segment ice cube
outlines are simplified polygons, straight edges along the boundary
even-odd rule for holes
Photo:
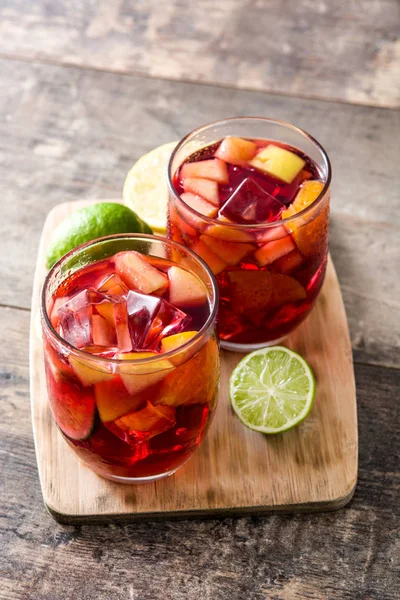
[[[163,299],[133,291],[130,291],[127,296],[127,307],[129,318],[129,327],[133,350],[157,348],[163,337],[175,333],[180,333],[189,323],[192,318],[182,311],[176,308]]]
[[[107,315],[112,315],[112,311],[113,299],[107,295],[101,294],[92,288],[88,288],[77,293],[58,309],[58,313],[62,334],[65,340],[77,348],[82,348],[86,346],[92,345],[113,346],[116,342],[115,324],[112,318],[107,318]]]
[[[84,290],[74,295],[69,301],[61,306],[58,310],[58,314],[63,337],[70,344],[77,348],[81,348],[87,345],[93,344],[91,322],[92,312],[92,308],[89,295],[89,290]]]
[[[119,296],[125,295],[128,291],[128,289],[121,279],[117,274],[113,273],[102,280],[97,290],[101,293],[105,293],[114,296],[114,295]]]
[[[130,334],[132,342],[132,349],[137,350],[142,349],[146,347],[145,343],[147,335],[158,312],[162,301],[160,298],[133,291],[129,291],[127,298],[127,306]]]
[[[219,211],[219,216],[225,217],[231,219],[237,223],[262,223],[274,221],[278,219],[281,213],[285,209],[285,205],[278,200],[266,191],[252,178],[248,177],[241,183],[233,194],[228,199]]]

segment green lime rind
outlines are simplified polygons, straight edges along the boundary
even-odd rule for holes
[[[233,372],[230,379],[230,396],[233,409],[243,424],[253,430],[267,434],[275,434],[287,431],[301,423],[309,414],[313,406],[316,393],[316,383],[312,369],[304,359],[297,353],[282,346],[275,346],[260,349],[253,352],[242,359]]]
[[[52,235],[51,241],[46,253],[46,264],[49,269],[67,252],[84,243],[101,237],[121,233],[142,233],[153,234],[152,229],[128,207],[121,204],[104,202],[85,207],[74,212],[57,226]]]

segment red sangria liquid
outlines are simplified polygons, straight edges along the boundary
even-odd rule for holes
[[[197,335],[210,316],[209,291],[197,275],[165,259],[128,250],[80,268],[68,277],[54,290],[47,302],[47,314],[53,329],[68,345],[59,342],[44,328],[45,363],[50,405],[54,419],[66,439],[76,452],[93,470],[106,477],[136,479],[154,478],[173,472],[188,459],[203,439],[215,409],[219,368],[218,347],[212,330],[201,336]]]
[[[176,196],[170,195],[168,237],[189,247],[205,261],[217,277],[220,294],[219,319],[219,334],[226,347],[255,347],[280,340],[297,326],[309,313],[322,286],[327,260],[329,207],[327,199],[323,204],[316,202],[325,187],[324,178],[316,163],[298,149],[274,141],[229,137],[191,154],[174,173],[172,181]]]

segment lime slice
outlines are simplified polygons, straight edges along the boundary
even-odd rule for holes
[[[261,348],[253,352],[242,359],[233,372],[230,379],[230,395],[233,408],[240,420],[249,428],[267,434],[273,434],[287,431],[300,423],[310,412],[314,402],[316,387],[314,375],[310,367],[302,357],[293,351],[281,346]]]
[[[173,151],[178,142],[171,142],[158,147],[141,157],[134,165],[129,172],[126,178],[123,190],[123,194],[124,202],[131,208],[157,232],[161,233],[165,233],[167,221],[168,187],[167,186],[167,165]]]
[[[101,202],[81,209],[74,212],[57,226],[53,232],[46,254],[46,262],[48,269],[70,250],[86,242],[105,236],[121,233],[152,233],[151,228],[126,206],[118,203]]]

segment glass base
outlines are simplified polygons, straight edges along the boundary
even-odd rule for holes
[[[220,344],[221,348],[225,350],[246,353],[259,349],[266,347],[275,345],[279,343],[288,336],[284,336],[282,337],[271,341],[254,344],[243,344],[230,342],[228,341],[220,340]]]
[[[139,484],[150,483],[172,475],[177,471],[177,468],[170,471],[153,476],[132,478],[128,477],[124,477],[113,475],[108,475],[97,473],[100,476],[108,480],[114,481],[114,482],[133,485],[134,484]]]

